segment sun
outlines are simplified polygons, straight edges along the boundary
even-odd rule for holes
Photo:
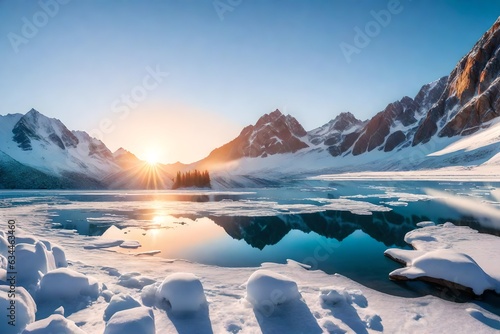
[[[158,152],[154,151],[150,151],[146,154],[146,158],[145,161],[150,165],[157,165],[159,162],[159,156]]]

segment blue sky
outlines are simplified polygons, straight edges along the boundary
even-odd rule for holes
[[[0,114],[27,112],[32,107],[49,116],[59,118],[71,129],[85,130],[100,138],[113,150],[122,146],[143,157],[155,151],[163,162],[192,162],[205,156],[214,148],[235,137],[244,126],[255,122],[258,117],[277,108],[296,117],[309,130],[322,125],[343,111],[350,111],[361,119],[369,118],[393,101],[406,95],[414,96],[422,85],[448,74],[496,19],[500,11],[500,2],[487,0],[471,1],[434,1],[428,0],[374,1],[222,0],[104,1],[52,0],[30,1],[0,1]],[[367,26],[372,36],[347,59],[339,45],[355,46],[356,29],[366,32]],[[372,11],[390,13],[383,26],[376,22]],[[156,81],[150,72],[161,72]],[[33,25],[34,31],[25,26]]]

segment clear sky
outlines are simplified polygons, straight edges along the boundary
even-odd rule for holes
[[[323,0],[232,0],[94,1],[64,0],[16,1],[0,1],[0,114],[25,113],[33,107],[48,116],[58,118],[71,129],[87,131],[101,139],[113,150],[123,146],[144,159],[150,151],[157,153],[163,162],[192,162],[206,156],[210,151],[235,137],[245,125],[254,123],[261,115],[277,108],[296,117],[307,130],[320,126],[344,111],[350,111],[361,119],[369,118],[389,103],[406,95],[413,97],[422,85],[449,73],[500,14],[500,1],[480,0],[404,0],[399,1]],[[359,31],[370,33],[367,38],[356,37]],[[378,24],[372,11],[380,15]]]

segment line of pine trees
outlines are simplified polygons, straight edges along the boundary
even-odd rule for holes
[[[209,174],[207,170],[203,171],[193,170],[195,171],[189,171],[182,173],[178,171],[173,185],[172,189],[187,187],[211,187],[210,178]]]

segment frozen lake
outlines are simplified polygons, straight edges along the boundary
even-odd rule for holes
[[[422,221],[431,220],[437,223],[452,222],[457,225],[468,225],[485,232],[499,234],[481,227],[475,212],[457,211],[426,194],[425,189],[435,189],[469,198],[473,198],[498,206],[490,193],[491,189],[498,188],[499,184],[454,182],[348,181],[333,182],[308,181],[289,185],[285,188],[263,189],[249,189],[227,192],[191,190],[187,191],[107,191],[103,192],[69,191],[5,191],[0,193],[0,206],[30,208],[29,214],[45,217],[45,224],[50,224],[52,228],[77,230],[80,235],[97,236],[101,235],[106,238],[138,241],[142,246],[136,250],[116,247],[107,250],[136,254],[140,252],[161,251],[156,256],[172,259],[184,259],[197,263],[229,267],[256,267],[265,262],[285,263],[288,258],[331,274],[339,273],[364,285],[389,294],[411,297],[433,292],[425,284],[398,284],[388,280],[388,273],[400,266],[382,255],[390,247],[410,248],[404,241],[404,235]]]

